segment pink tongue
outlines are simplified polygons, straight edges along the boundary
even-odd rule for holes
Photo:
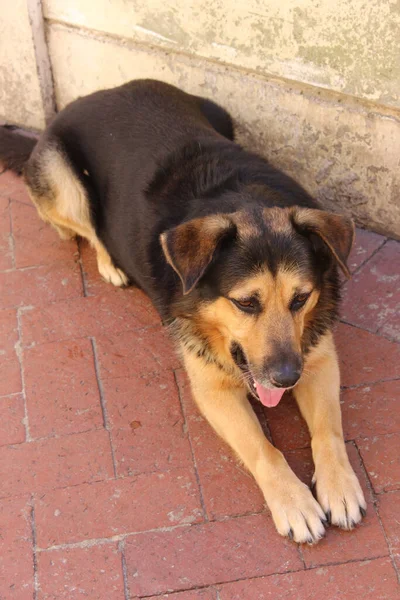
[[[255,382],[256,388],[257,393],[263,405],[267,407],[273,407],[277,406],[281,399],[283,394],[287,390],[284,388],[280,388],[268,389],[264,387],[257,382]]]

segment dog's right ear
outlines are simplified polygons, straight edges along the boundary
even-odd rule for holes
[[[235,233],[236,227],[229,215],[218,214],[197,218],[181,224],[161,234],[160,241],[166,260],[179,276],[182,282],[184,294],[188,294],[194,287],[205,272],[210,263],[219,244],[226,236]]]

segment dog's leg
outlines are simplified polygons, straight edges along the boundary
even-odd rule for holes
[[[90,240],[96,251],[98,268],[100,274],[104,280],[111,283],[115,286],[120,287],[126,286],[128,283],[128,279],[124,272],[115,266],[110,256],[105,248],[98,238],[96,237]]]
[[[71,239],[77,235],[88,240],[96,252],[99,272],[104,279],[116,286],[124,286],[128,284],[128,279],[124,272],[115,266],[109,254],[97,235],[92,221],[88,194],[86,189],[71,168],[65,154],[59,151],[57,145],[48,144],[28,163],[25,175],[25,180],[32,200],[36,207],[41,218],[52,225],[59,234],[62,239]]]
[[[305,372],[294,390],[295,396],[302,414],[308,425],[312,440],[312,448],[315,470],[313,481],[315,485],[317,499],[332,523],[346,529],[350,529],[361,520],[366,508],[364,496],[357,478],[349,462],[343,437],[339,397],[340,391],[340,378],[338,362],[332,335],[330,332],[324,336],[319,344],[310,354],[305,364]]]
[[[215,365],[205,365],[203,359],[184,351],[185,364],[190,378],[193,394],[201,412],[220,436],[228,443],[255,478],[261,488],[277,529],[279,533],[301,543],[314,543],[324,535],[324,514],[308,487],[296,477],[280,451],[273,447],[264,435],[258,420],[249,403],[244,387],[236,384]]]

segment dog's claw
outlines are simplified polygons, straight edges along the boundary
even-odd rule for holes
[[[290,528],[288,533],[287,536],[289,539],[289,540],[293,541],[294,537],[293,531],[292,528]]]
[[[325,513],[326,517],[326,521],[330,526],[331,524],[331,511],[329,510]]]
[[[366,516],[366,508],[365,510],[362,506],[358,507],[360,508],[360,512],[363,518],[364,517]]]

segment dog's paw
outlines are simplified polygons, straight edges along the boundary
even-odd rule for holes
[[[330,464],[323,468],[320,467],[315,473],[313,479],[313,489],[317,499],[325,514],[330,523],[347,530],[354,528],[362,519],[366,513],[366,503],[363,492],[357,478],[350,464],[346,461],[344,465],[340,463],[334,464]]]
[[[318,503],[313,496],[309,488],[293,475],[288,482],[287,479],[280,484],[274,486],[275,489],[269,491],[267,499],[267,503],[272,515],[273,520],[279,533],[298,543],[316,544],[325,534],[325,526],[327,519],[323,511]]]
[[[100,274],[105,281],[112,284],[117,287],[125,287],[128,283],[128,278],[123,271],[116,267],[111,263],[103,263],[98,265]]]

